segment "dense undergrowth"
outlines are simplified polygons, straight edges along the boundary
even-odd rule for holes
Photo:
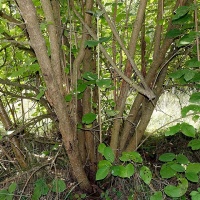
[[[138,150],[143,160],[142,164],[148,167],[152,173],[152,178],[150,184],[146,184],[141,178],[139,170],[141,163],[134,163],[135,173],[129,178],[124,178],[117,176],[109,176],[101,181],[97,181],[93,188],[93,194],[87,194],[81,191],[71,175],[70,168],[67,162],[67,157],[62,145],[58,140],[56,143],[52,141],[48,141],[44,144],[41,138],[34,143],[34,153],[32,156],[32,165],[30,169],[22,172],[15,164],[15,162],[6,161],[4,156],[1,157],[1,168],[2,168],[0,176],[0,200],[15,199],[49,199],[99,199],[103,199],[107,200],[112,199],[120,200],[127,199],[149,199],[157,191],[161,191],[163,198],[156,197],[153,199],[185,199],[181,198],[171,198],[165,194],[164,189],[167,185],[177,185],[177,178],[183,177],[183,173],[179,173],[175,176],[168,178],[163,178],[160,173],[163,162],[159,159],[162,154],[169,153],[185,155],[190,163],[200,163],[200,150],[194,151],[187,147],[191,139],[180,133],[174,136],[166,137],[163,134],[151,136],[148,139]],[[197,190],[200,186],[199,181],[195,182],[190,181],[185,196],[186,199],[191,199],[190,193]],[[10,147],[8,142],[3,144],[3,148],[10,152]],[[24,139],[28,145],[28,138]]]

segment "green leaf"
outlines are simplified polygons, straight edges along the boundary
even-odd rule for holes
[[[142,163],[143,161],[142,157],[141,156],[138,152],[122,152],[122,155],[119,159],[124,162],[128,161],[132,161],[131,160],[137,163]]]
[[[96,120],[96,114],[92,113],[88,113],[84,115],[83,115],[82,119],[82,123],[89,124],[90,124],[94,121]]]
[[[46,195],[47,194],[49,190],[48,186],[43,178],[39,179],[35,182],[34,192],[33,190],[32,200],[38,200],[42,195]]]
[[[24,67],[23,68],[19,68],[17,71],[11,72],[13,73],[9,76],[13,78],[20,76],[21,76],[26,72],[26,68]]]
[[[111,169],[111,173],[113,176],[117,176],[123,178],[130,178],[134,173],[134,167],[130,162],[128,165],[124,166],[120,165],[116,166],[112,166]]]
[[[160,161],[165,162],[173,161],[175,159],[176,155],[173,153],[165,153],[163,154],[159,157],[159,159]]]
[[[193,93],[190,97],[189,101],[192,103],[200,103],[200,92],[195,92],[197,93]]]
[[[100,43],[107,42],[112,38],[112,34],[111,36],[105,37],[100,38],[99,41]]]
[[[86,73],[82,74],[82,77],[87,80],[90,81],[94,81],[95,80],[96,81],[98,77],[97,74],[95,74],[91,72],[84,72]]]
[[[170,178],[176,175],[176,171],[171,168],[171,164],[175,163],[174,162],[170,163],[172,162],[168,163],[166,163],[162,165],[160,172],[161,177],[164,178]]]
[[[111,162],[112,164],[114,162],[115,158],[115,156],[113,150],[112,151],[111,147],[105,147],[103,154],[106,159],[107,160]]]
[[[116,116],[119,112],[120,111],[112,110],[106,110],[106,114],[110,117]]]
[[[106,147],[107,146],[103,143],[100,143],[98,147],[98,152],[102,154],[103,155],[104,154],[104,150]]]
[[[185,169],[182,165],[175,163],[171,165],[171,167],[174,171],[179,172],[184,172],[185,170]]]
[[[187,172],[186,171],[185,176],[189,181],[198,183],[199,179],[199,175],[198,177],[197,173],[191,172]]]
[[[178,154],[176,158],[177,162],[181,164],[188,164],[189,162],[188,158],[184,155],[182,154]]]
[[[157,191],[159,192],[155,192],[150,198],[150,200],[163,200],[162,193],[161,191]]]
[[[9,194],[9,193],[6,189],[2,189],[1,191],[0,189],[0,200],[7,200],[7,198]]]
[[[111,172],[113,176],[117,176],[122,178],[126,178],[127,176],[125,167],[121,165],[117,165],[119,166],[114,166],[111,168]]]
[[[72,100],[72,96],[74,95],[71,94],[69,94],[65,96],[65,100],[66,102],[70,102]]]
[[[194,139],[195,135],[195,128],[191,125],[186,123],[182,123],[181,126],[181,130],[183,134],[189,137],[193,137]]]
[[[99,160],[98,167],[99,168],[101,168],[105,166],[107,167],[111,167],[113,165],[107,160],[101,160],[100,162]]]
[[[60,179],[54,179],[52,183],[52,191],[57,193],[61,193],[62,192],[66,189],[66,185],[64,181]]]
[[[88,40],[86,41],[85,42],[85,47],[90,47],[88,48],[96,47],[99,43],[99,41],[95,40]]]
[[[179,123],[177,124],[176,125],[171,127],[165,132],[165,136],[170,136],[174,135],[178,132],[180,131],[180,124]]]
[[[200,198],[200,194],[199,187],[197,190],[199,191],[192,191],[190,194],[190,195],[192,198],[192,200],[199,200]]]
[[[190,141],[188,145],[188,147],[191,147],[193,151],[194,150],[199,150],[200,148],[200,139],[194,139]]]
[[[12,184],[11,183],[8,189],[9,194],[10,193],[14,193],[15,189],[16,191],[17,185],[14,181]]]
[[[84,92],[87,87],[87,84],[83,83],[79,84],[78,84],[77,88],[77,92],[80,93]]]
[[[147,184],[149,185],[151,181],[152,177],[152,174],[149,168],[145,166],[142,166],[140,170],[140,176],[143,181]]]
[[[199,112],[200,114],[200,105],[195,105],[191,104],[193,105],[186,106],[182,108],[181,113],[182,117],[185,117],[189,111],[193,111],[194,113],[198,113]]]
[[[182,17],[188,13],[190,9],[190,7],[188,6],[182,6],[178,8],[175,12],[176,13],[172,18],[172,20],[176,20]]]
[[[49,190],[48,186],[43,178],[40,178],[42,179],[38,179],[35,183],[35,186],[38,188],[40,188],[40,191],[42,195],[46,195],[47,194]]]
[[[188,165],[186,171],[186,173],[191,172],[193,172],[197,174],[200,172],[200,163],[191,163],[189,164]]]
[[[192,32],[188,33],[190,34],[185,34],[181,39],[180,37],[180,41],[179,39],[177,46],[178,44],[178,47],[184,46],[190,44],[194,42],[196,35],[196,33]]]
[[[183,34],[183,31],[179,29],[173,29],[171,30],[166,33],[166,37],[169,38],[175,38]]]
[[[110,167],[104,166],[100,168],[97,170],[96,177],[97,182],[99,180],[100,180],[104,179],[108,174],[110,171]]]
[[[109,88],[111,84],[111,79],[103,78],[105,79],[97,79],[96,82],[97,86],[101,88]]]
[[[177,198],[183,196],[186,192],[188,187],[188,183],[187,179],[183,178],[180,178],[179,181],[180,181],[178,185],[178,186],[169,185],[164,188],[164,192],[169,196],[175,198]]]
[[[184,64],[187,66],[193,68],[200,68],[200,60],[199,62],[196,58],[192,58],[194,59],[189,60]]]
[[[42,99],[41,98],[45,93],[46,89],[44,88],[40,88],[39,94],[37,94],[36,99],[38,100]]]
[[[181,70],[176,70],[176,71],[170,74],[169,75],[170,78],[177,79],[181,78],[185,73],[185,70],[179,69]]]
[[[143,161],[142,157],[141,156],[138,152],[134,151],[135,152],[129,152],[130,158],[133,162],[140,163],[144,162]]]
[[[187,82],[193,79],[196,73],[197,72],[193,70],[189,70],[189,69],[185,71],[185,73],[184,78],[186,82],[187,80]]]
[[[134,166],[130,163],[125,166],[127,177],[128,178],[130,178],[134,173]]]

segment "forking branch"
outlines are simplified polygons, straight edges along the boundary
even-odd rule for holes
[[[128,83],[136,90],[140,93],[146,96],[151,100],[155,98],[155,94],[153,92],[147,85],[143,77],[137,68],[133,60],[127,50],[124,46],[125,45],[121,45],[124,47],[125,54],[126,52],[128,56],[127,56],[132,66],[134,66],[134,69],[136,73],[140,79],[142,84],[144,87],[144,88],[140,86],[135,83],[124,74],[116,65],[113,61],[112,59],[105,49],[100,43],[99,46],[101,51],[112,66],[114,69],[119,75],[122,78]],[[73,11],[78,18],[84,26],[88,32],[92,37],[95,40],[97,40],[97,36],[96,35],[92,30],[84,21],[80,15],[76,10],[74,7],[72,7]],[[116,35],[115,37],[117,38]],[[120,40],[121,42],[121,39]]]

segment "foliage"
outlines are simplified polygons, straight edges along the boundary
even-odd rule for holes
[[[134,165],[138,163],[141,164],[143,160],[142,159],[141,155],[137,152],[123,152],[121,157],[119,157],[119,160],[124,163],[120,164],[122,165],[117,165],[114,163],[115,159],[115,155],[113,151],[110,147],[106,147],[105,143],[101,143],[98,148],[98,152],[100,153],[104,156],[105,160],[103,160],[99,161],[98,165],[98,169],[96,175],[96,181],[104,179],[109,175],[111,175],[123,178],[129,178],[134,175],[136,169]],[[148,185],[150,184],[152,178],[152,174],[150,170],[147,166],[142,165],[142,166],[139,171],[140,176],[143,181]]]
[[[197,41],[200,35],[194,17],[195,12],[199,18],[198,10],[199,4],[188,3],[170,0],[161,6],[158,1],[89,1],[48,1],[30,0],[23,3],[19,0],[14,1],[2,0],[0,4],[0,100],[1,120],[7,134],[0,134],[0,157],[6,157],[9,161],[2,164],[3,178],[12,172],[16,174],[33,168],[44,161],[52,165],[52,161],[67,171],[68,162],[79,185],[86,192],[91,193],[92,187],[96,183],[92,177],[96,173],[96,180],[100,181],[109,177],[129,179],[137,174],[146,185],[151,185],[153,174],[145,164],[141,155],[131,149],[137,149],[159,98],[163,92],[172,88],[181,89],[192,91],[188,105],[182,108],[181,113],[183,119],[189,116],[196,122],[200,119],[200,99],[199,86],[200,74],[199,69],[200,65]],[[166,153],[159,158],[163,164],[160,172],[162,179],[177,178],[177,185],[169,185],[165,187],[164,191],[169,197],[178,198],[185,195],[189,182],[197,183],[199,172],[199,163],[192,163],[182,154]],[[66,185],[63,179],[54,178],[50,183],[44,178],[39,178],[34,182],[32,199],[39,199],[50,191],[56,195],[66,191]],[[193,150],[200,150],[200,139],[199,134],[195,127],[183,120],[167,130],[164,136],[173,136],[179,132],[192,139],[187,145]],[[9,188],[0,191],[3,199],[12,198],[17,187],[14,182]],[[199,195],[199,190],[190,192],[192,199],[197,199]],[[158,191],[150,199],[161,199],[162,194]],[[96,155],[96,148],[105,159],[99,161]],[[87,194],[73,196],[78,199],[85,199]],[[109,199],[109,192],[104,192],[101,197]],[[63,147],[53,149],[52,145],[59,144]],[[3,146],[10,147],[9,151],[5,151]],[[114,151],[120,149],[121,155]],[[17,161],[12,166],[11,160]],[[121,194],[114,191],[119,198]],[[150,98],[152,93],[156,98]],[[98,162],[98,171],[95,170]],[[31,103],[31,107],[25,103]],[[110,144],[106,146],[108,140]]]
[[[8,188],[9,189],[4,189],[0,190],[0,199],[3,200],[12,200],[14,196],[15,190],[17,189],[17,185],[14,181]]]

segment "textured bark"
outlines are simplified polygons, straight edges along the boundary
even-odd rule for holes
[[[96,165],[95,167],[96,160],[95,151],[94,136],[91,131],[85,131],[85,141],[87,153],[88,158],[87,163],[88,164],[90,169],[93,174],[93,176],[96,171]],[[92,112],[92,107],[91,105],[92,101],[92,97],[91,88],[87,87],[83,95],[83,115],[87,114]],[[93,68],[92,64],[94,63],[92,60],[92,54],[91,49],[86,49],[85,51],[85,55],[83,61],[83,73],[86,72],[90,72],[94,69]],[[87,128],[87,127],[88,126],[84,127]]]
[[[155,55],[152,63],[146,76],[145,80],[148,85],[152,88],[154,88],[156,94],[156,98],[152,102],[148,102],[142,94],[138,94],[133,104],[128,117],[124,125],[121,136],[120,143],[120,151],[126,150],[127,151],[136,149],[138,144],[139,144],[147,126],[150,120],[152,113],[157,102],[161,94],[162,88],[162,84],[158,85],[165,79],[164,72],[160,73],[160,71],[165,64],[166,58],[169,53],[169,49],[173,41],[172,39],[167,39],[161,40],[162,28],[160,25],[157,25],[156,32],[155,36],[157,37],[158,43],[155,44],[154,49]],[[159,1],[159,12],[157,18],[161,20],[162,14],[162,1]],[[142,114],[138,124],[138,118],[136,121],[136,117],[140,109],[144,112]],[[168,30],[172,29],[171,21],[169,21],[169,25],[167,29]],[[177,1],[174,7],[174,11],[179,5],[179,1]],[[129,136],[133,134],[132,138]],[[128,139],[128,144],[126,143]]]
[[[30,40],[31,45],[35,52],[44,78],[49,96],[50,97],[59,121],[59,128],[62,135],[62,140],[68,155],[71,166],[72,166],[73,172],[80,186],[84,190],[91,191],[91,186],[82,165],[78,147],[77,132],[76,124],[72,121],[70,117],[68,108],[63,96],[62,86],[60,82],[60,77],[54,77],[55,73],[55,63],[59,63],[60,60],[51,61],[47,53],[47,48],[44,39],[40,30],[35,8],[31,0],[27,0],[21,1],[22,0],[17,0],[21,14],[26,24],[27,30],[29,34]],[[53,29],[54,34],[54,25],[48,27]],[[52,43],[57,45],[58,40]],[[53,39],[57,40],[57,36]]]
[[[130,55],[134,56],[136,49],[137,40],[141,29],[145,11],[147,0],[142,0],[144,1],[140,1],[140,5],[139,6],[137,16],[133,26],[133,30],[131,36],[131,38],[129,44],[129,51]],[[130,87],[130,86],[127,82],[123,80],[120,92],[120,94],[117,100],[116,110],[120,112],[119,113],[116,117],[116,118],[120,118],[123,116],[123,112],[124,110],[127,97]],[[120,129],[121,125],[121,120],[117,119],[114,122],[113,127],[111,133],[111,140],[110,145],[112,149],[117,150],[118,146]],[[125,68],[125,72],[126,76],[130,78],[131,77],[133,72],[132,67],[130,64],[129,60],[128,59]]]

